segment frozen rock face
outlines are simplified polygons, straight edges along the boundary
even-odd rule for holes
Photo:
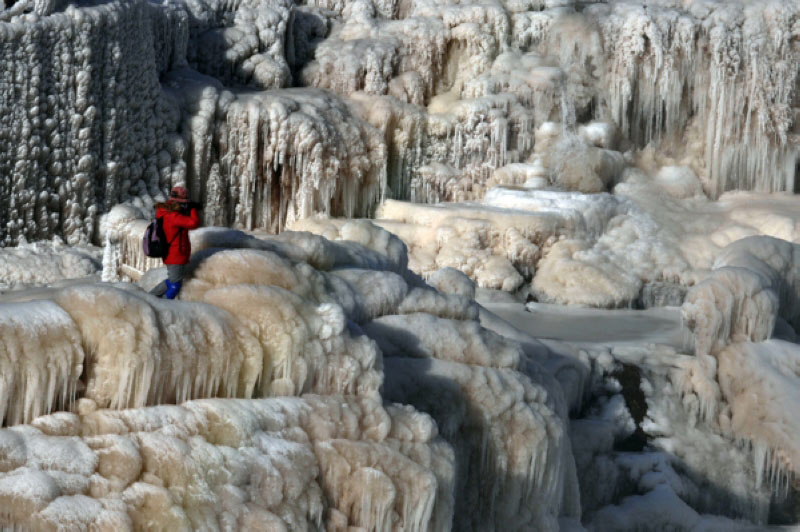
[[[793,190],[798,141],[794,124],[797,105],[793,95],[797,77],[796,23],[798,10],[782,1],[758,2],[706,2],[685,5],[677,2],[596,2],[577,12],[569,1],[557,4],[499,2],[488,4],[461,3],[443,6],[428,2],[386,6],[368,3],[336,4],[337,25],[304,71],[306,82],[348,95],[358,90],[375,96],[371,100],[385,102],[384,94],[402,101],[391,105],[393,116],[419,115],[413,106],[425,104],[428,122],[412,130],[427,137],[421,151],[407,142],[409,126],[396,130],[393,122],[371,122],[387,131],[387,142],[405,164],[421,157],[419,171],[409,168],[414,201],[460,200],[481,197],[485,180],[499,167],[535,156],[534,130],[550,120],[569,130],[586,120],[576,131],[592,146],[608,150],[620,145],[641,149],[651,143],[673,156],[690,161],[708,193],[715,197],[729,189]],[[577,177],[573,169],[565,169],[561,182],[587,192],[608,185],[602,176]],[[436,28],[436,38],[419,34],[422,28]],[[430,92],[429,72],[437,81]]]
[[[0,233],[5,244],[62,235],[71,244],[87,241],[93,234],[99,215],[121,200],[138,195],[156,194],[172,182],[185,179],[179,154],[181,139],[175,135],[180,118],[179,108],[164,94],[158,76],[182,59],[179,42],[181,31],[185,32],[186,19],[171,8],[160,9],[143,2],[112,2],[93,7],[73,8],[42,18],[33,15],[11,22],[0,21],[0,53],[2,57],[0,125],[0,173],[7,184],[0,193]]]
[[[386,177],[384,154],[385,148],[379,132],[354,115],[342,101],[325,92],[313,89],[292,89],[284,91],[240,94],[238,98],[220,87],[213,80],[200,78],[186,72],[175,77],[176,93],[181,95],[185,106],[198,112],[188,116],[185,126],[190,133],[187,182],[190,189],[207,207],[203,213],[205,223],[278,232],[294,220],[320,214],[353,217],[368,217],[384,192]]]
[[[592,398],[584,408],[585,414],[571,423],[571,434],[580,481],[585,524],[597,530],[661,529],[746,530],[765,526],[771,506],[791,509],[794,501],[786,498],[786,472],[771,455],[765,466],[764,452],[756,447],[735,445],[733,440],[748,438],[739,425],[734,430],[726,415],[718,422],[703,418],[702,406],[705,401],[701,394],[704,386],[715,385],[715,380],[703,381],[698,377],[703,374],[696,357],[652,347],[646,348],[587,349],[591,373]],[[756,433],[767,429],[752,417]],[[758,394],[770,392],[755,385]],[[737,369],[733,374],[746,375]],[[767,467],[773,476],[767,478]]]
[[[232,3],[197,1],[193,0],[183,4],[189,19],[189,41],[186,50],[188,64],[200,72],[213,77],[228,85],[245,85],[266,89],[286,87],[291,79],[285,46],[292,21],[291,15],[292,7],[288,1],[249,1]]]
[[[32,292],[0,307],[7,347],[2,355],[1,410],[10,428],[0,430],[0,525],[21,527],[84,526],[90,521],[107,530],[138,529],[148,524],[171,529],[248,528],[257,522],[282,529],[477,530],[492,526],[556,529],[560,517],[576,519],[581,512],[567,428],[567,405],[560,385],[536,360],[548,351],[529,352],[518,343],[479,326],[477,305],[464,294],[437,292],[408,269],[407,249],[397,237],[366,221],[306,221],[297,224],[326,236],[290,231],[265,239],[222,228],[208,228],[192,233],[197,249],[179,301],[165,302],[128,283],[86,285]],[[127,207],[117,207],[104,222],[106,279],[133,274],[144,262],[121,243],[139,235],[142,221]],[[451,284],[471,286],[463,274],[448,273]],[[64,411],[37,418],[53,409]]]
[[[368,216],[384,196],[418,202],[479,200],[492,184],[521,184],[534,178],[571,191],[598,192],[612,188],[639,151],[651,149],[664,166],[691,169],[663,171],[663,185],[672,195],[695,196],[702,190],[714,198],[728,190],[794,191],[798,145],[796,88],[798,55],[797,6],[778,0],[755,2],[611,2],[580,4],[568,1],[470,3],[339,1],[298,5],[282,0],[249,0],[245,2],[185,1],[151,4],[133,0],[78,7],[21,0],[0,12],[0,44],[3,48],[0,173],[8,177],[0,234],[6,243],[62,235],[70,244],[98,238],[97,218],[121,200],[148,207],[174,184],[188,184],[192,197],[207,205],[206,222],[279,231],[294,219],[317,214]]]

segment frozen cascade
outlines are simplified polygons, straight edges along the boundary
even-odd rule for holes
[[[334,239],[293,231],[262,239],[222,227],[197,230],[193,270],[179,301],[165,304],[126,284],[77,286],[34,293],[6,306],[9,317],[47,306],[46,325],[67,330],[71,337],[53,339],[54,345],[76,346],[74,383],[86,367],[80,400],[73,401],[74,390],[55,387],[55,395],[66,394],[66,403],[52,396],[39,408],[65,407],[70,411],[33,419],[27,411],[21,420],[32,422],[0,431],[0,457],[11,465],[0,476],[0,498],[11,510],[0,514],[1,524],[27,526],[66,521],[81,527],[91,518],[109,529],[139,528],[144,518],[174,529],[243,526],[251,520],[264,520],[291,528],[345,530],[352,525],[371,529],[446,530],[453,526],[557,526],[558,518],[580,515],[574,467],[566,431],[567,409],[559,384],[513,341],[479,327],[475,304],[460,295],[438,293],[409,271],[405,247],[397,237],[365,221],[310,221],[300,224]],[[118,207],[103,222],[110,249],[145,221],[132,219],[131,207]],[[426,351],[407,350],[400,338],[373,332],[387,326],[406,329]],[[108,251],[106,278],[131,270],[114,261],[137,258],[127,252]],[[486,513],[472,521],[465,514],[454,521],[454,512],[475,500],[486,500]],[[427,397],[442,393],[464,395],[457,401],[421,402],[415,387],[433,385]],[[390,400],[408,402],[433,415],[433,419],[408,405],[380,406],[382,381]],[[58,448],[63,466],[52,465],[42,447]],[[433,382],[419,381],[429,363],[438,368]],[[301,394],[302,398],[232,399]],[[184,401],[204,397],[230,397],[226,400]],[[10,320],[8,335],[15,334],[20,324]],[[453,379],[445,391],[435,379]],[[19,491],[21,485],[40,486],[35,490]],[[11,379],[24,368],[10,367]],[[49,377],[68,375],[66,367]],[[181,406],[147,406],[175,402]]]
[[[406,15],[363,3],[337,7],[336,25],[315,59],[305,69],[310,84],[330,88],[348,97],[356,90],[376,95],[390,94],[404,103],[427,106],[428,117],[421,169],[434,162],[452,165],[455,175],[448,179],[459,193],[446,192],[436,179],[410,168],[404,179],[416,182],[415,201],[480,198],[482,184],[496,168],[510,162],[523,161],[531,154],[533,129],[551,119],[573,128],[577,116],[617,122],[625,140],[640,148],[654,142],[665,152],[690,159],[711,197],[732,189],[793,191],[798,142],[795,122],[797,70],[797,10],[791,5],[777,0],[757,3],[735,2],[680,5],[676,2],[647,2],[640,6],[630,2],[592,3],[579,13],[563,5],[549,6],[509,3],[439,5],[417,1]],[[438,72],[441,85],[433,95],[419,89],[416,72]],[[418,33],[422,23],[441,26],[438,39],[421,39]],[[403,61],[406,57],[436,60],[408,71]],[[403,50],[411,44],[429,46],[425,52]],[[404,25],[386,21],[386,16],[400,17]],[[745,102],[745,119],[739,122],[741,102]],[[471,157],[468,152],[480,145],[484,148]],[[453,118],[468,126],[460,129]],[[404,113],[418,114],[417,108]]]
[[[603,74],[610,93],[603,94],[613,118],[632,140],[642,146],[653,140],[673,142],[685,137],[701,158],[697,162],[705,175],[708,192],[715,197],[727,190],[793,191],[795,187],[795,163],[799,146],[792,129],[798,73],[792,66],[800,62],[800,49],[797,45],[798,5],[777,0],[763,2],[708,2],[692,3],[682,9],[674,3],[637,5],[625,2],[591,5],[584,12],[584,16],[598,20],[604,43],[605,69]]]
[[[189,137],[187,156],[189,160],[187,182],[192,193],[210,207],[203,213],[207,224],[231,226],[248,229],[258,228],[278,232],[293,220],[319,214],[366,217],[382,197],[386,183],[385,146],[378,131],[353,115],[344,103],[325,92],[312,89],[291,89],[275,92],[247,92],[234,95],[209,78],[204,79],[187,72],[185,78],[175,73],[175,92],[183,96],[185,106],[193,110],[185,124]]]

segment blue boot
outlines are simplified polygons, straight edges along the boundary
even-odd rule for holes
[[[166,279],[167,290],[164,295],[164,298],[169,299],[174,299],[178,294],[181,289],[182,281],[180,281],[173,283]]]

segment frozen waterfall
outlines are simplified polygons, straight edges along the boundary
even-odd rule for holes
[[[800,522],[800,234],[800,4],[784,0],[76,0],[0,0],[0,530],[523,531],[699,531],[782,530]],[[161,300],[146,291],[165,276],[161,260],[145,256],[140,241],[157,203],[174,185],[186,186],[206,226],[189,233],[193,251],[179,300]]]

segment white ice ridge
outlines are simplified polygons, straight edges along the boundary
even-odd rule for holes
[[[379,400],[341,396],[306,396],[302,398],[191,401],[180,405],[118,411],[98,411],[83,415],[60,413],[38,418],[33,424],[0,430],[0,525],[37,530],[60,528],[118,531],[151,528],[166,530],[348,530],[350,526],[371,530],[448,530],[453,511],[454,459],[452,449],[437,436],[436,426],[428,416],[397,406],[382,407]]]
[[[796,196],[737,192],[727,194],[715,202],[700,194],[698,178],[686,167],[667,166],[649,174],[639,169],[627,168],[612,193],[587,194],[540,188],[536,185],[498,186],[490,190],[481,202],[425,205],[386,200],[377,211],[375,223],[398,235],[409,246],[410,268],[426,278],[442,267],[452,267],[466,274],[480,287],[510,291],[527,290],[540,302],[616,308],[663,301],[679,307],[687,290],[706,278],[724,247],[745,237],[762,235],[797,242],[800,238],[800,203]]]
[[[0,328],[3,341],[0,345],[0,422],[4,420],[9,424],[23,423],[57,408],[66,408],[75,398],[83,368],[84,359],[80,333],[69,315],[60,307],[51,301],[37,301],[24,304],[0,304]]]
[[[101,268],[99,249],[94,247],[74,247],[65,245],[63,241],[57,237],[53,240],[22,244],[15,247],[0,248],[0,289],[18,289],[26,287],[52,284],[64,280],[95,277]]]

